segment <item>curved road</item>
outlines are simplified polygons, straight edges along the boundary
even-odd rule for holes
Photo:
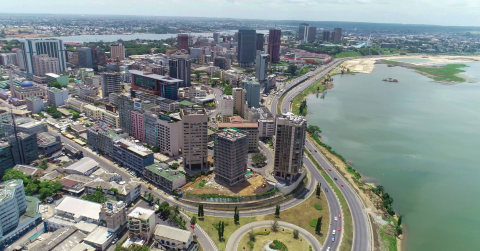
[[[260,222],[253,222],[245,225],[241,227],[232,234],[228,241],[226,246],[226,250],[231,251],[236,251],[239,243],[243,236],[247,233],[252,229],[266,227],[270,227],[273,221],[262,221]],[[293,230],[297,229],[302,237],[304,237],[312,246],[313,250],[321,250],[321,245],[315,237],[310,233],[306,230],[295,225],[286,222],[278,221],[279,227],[288,229],[293,231]]]
[[[310,142],[306,142],[306,147],[311,150],[313,155],[325,170],[330,169],[334,171],[327,171],[328,174],[332,179],[337,178],[337,183],[341,183],[345,185],[344,187],[338,186],[342,192],[349,206],[353,219],[354,230],[353,245],[352,249],[364,251],[372,250],[372,230],[368,216],[364,209],[364,206],[357,194],[353,190],[343,178],[336,170],[326,159],[322,154],[315,152],[315,148]],[[285,88],[287,90],[293,87],[286,95],[281,105],[281,111],[286,112],[290,111],[290,101],[304,90],[314,83],[333,69],[339,63],[348,59],[336,59],[319,70],[319,74],[295,86],[296,83],[292,83],[290,86]],[[272,103],[272,113],[276,114],[277,109],[278,99],[282,95],[278,95]],[[333,223],[333,227],[337,228],[341,222]],[[331,232],[330,232],[327,240],[331,240]],[[319,173],[316,169],[311,173]],[[330,250],[335,250],[336,246]]]

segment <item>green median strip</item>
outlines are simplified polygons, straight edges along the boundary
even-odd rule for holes
[[[342,243],[340,246],[340,251],[351,251],[353,243],[353,225],[352,216],[345,198],[339,189],[334,182],[327,173],[326,173],[318,162],[308,150],[309,149],[305,148],[305,152],[307,156],[312,162],[319,171],[324,178],[330,185],[337,196],[339,200],[343,213],[342,218],[343,216],[343,232]]]

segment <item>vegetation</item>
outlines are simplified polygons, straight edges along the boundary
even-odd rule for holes
[[[277,218],[281,217],[280,216],[280,205],[276,205],[275,216]]]
[[[224,195],[220,194],[197,194],[187,193],[188,196],[192,196],[204,198],[227,198],[231,199],[236,200],[243,198],[260,197],[267,195],[273,194],[279,192],[278,188],[274,188],[274,189],[268,192],[260,194],[258,194],[250,196],[240,196],[242,197]]]
[[[468,66],[464,64],[448,64],[448,65],[437,67],[430,67],[432,68],[424,67],[414,67],[413,69],[417,70],[417,71],[429,74],[432,79],[436,81],[458,82],[465,82],[465,79],[457,76],[455,75],[459,73],[466,72],[463,70],[459,68],[463,68]]]
[[[34,195],[39,194],[38,199],[43,200],[48,197],[49,197],[58,192],[64,187],[60,182],[56,181],[52,181],[46,180],[40,182],[38,175],[37,175],[31,180],[30,176],[25,174],[20,171],[12,169],[7,169],[2,179],[5,181],[16,179],[21,179],[24,183],[25,194],[30,196]]]
[[[50,83],[49,87],[54,87],[60,89],[62,89],[62,85],[58,82],[56,81],[54,81]]]
[[[44,114],[43,112],[39,112],[36,114],[43,118],[47,118]]]
[[[252,159],[251,159],[254,164],[263,164],[266,160],[266,156],[264,154],[260,153],[255,153],[252,157]]]
[[[255,241],[256,235],[253,231],[252,229],[248,234],[249,236],[249,240],[253,242]]]
[[[287,246],[283,243],[277,240],[274,240],[273,243],[272,243],[268,246],[272,249],[283,251],[288,251],[288,250]]]
[[[236,206],[234,210],[234,223],[237,224],[239,223],[239,219],[240,219],[238,207]]]
[[[80,116],[80,114],[72,109],[67,109],[72,115],[72,120],[76,121]]]
[[[198,214],[197,212],[198,217],[199,217],[203,218],[204,216],[203,204],[199,204],[198,207]]]
[[[247,243],[251,251],[252,249],[253,251],[254,246],[254,242],[250,241],[247,242]]]
[[[62,113],[61,113],[58,111],[56,106],[49,106],[51,107],[47,107],[45,111],[54,118],[58,118],[62,117]]]
[[[303,100],[300,105],[299,110],[299,115],[306,116],[307,114],[307,104],[306,100]]]
[[[321,233],[322,221],[322,217],[319,217],[316,221],[315,231],[319,234]]]
[[[97,187],[95,191],[95,192],[92,193],[87,195],[83,195],[81,198],[85,200],[86,200],[98,203],[103,203],[107,201],[107,196],[103,193],[102,188],[103,187]]]
[[[176,163],[172,163],[171,168],[175,170],[178,169],[179,165],[179,164],[175,162]]]
[[[320,197],[321,191],[321,184],[319,183],[317,183],[316,190],[316,192],[315,192],[318,199]]]
[[[279,224],[277,220],[274,220],[271,225],[271,228],[273,232],[277,232],[279,228]]]
[[[300,230],[297,229],[293,230],[293,236],[296,240],[297,239],[299,238],[299,231]]]
[[[318,204],[315,204],[314,207],[318,210],[322,210],[322,206]]]

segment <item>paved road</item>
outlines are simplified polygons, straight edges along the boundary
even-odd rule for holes
[[[337,178],[338,182],[343,183],[345,187],[338,186],[346,199],[353,217],[354,227],[353,250],[372,250],[372,231],[369,219],[364,209],[364,207],[360,199],[348,184],[336,171],[330,164],[325,157],[317,152],[313,151],[314,156],[324,169],[328,170],[329,168],[333,171],[327,171],[328,174],[332,179]],[[290,101],[300,93],[325,75],[339,63],[349,59],[345,59],[335,59],[330,63],[315,71],[316,76],[309,79],[297,85],[299,81],[295,81],[287,86],[285,90],[292,88],[286,95],[281,105],[281,111],[286,112],[290,111]],[[276,99],[272,103],[272,113],[276,114],[278,101],[281,95],[277,95]],[[306,142],[306,148],[314,150],[315,148],[310,142]],[[338,248],[338,243],[336,239],[337,244],[334,244],[331,250]],[[327,240],[331,240],[331,232],[330,230]],[[316,169],[311,172],[314,173],[319,173]],[[340,222],[332,224],[342,224]],[[339,226],[333,225],[337,228]]]
[[[272,221],[263,221],[259,222],[253,222],[245,225],[241,227],[232,234],[228,241],[226,246],[226,250],[233,251],[238,250],[238,245],[243,236],[247,233],[252,229],[264,227],[269,227],[272,225]],[[318,240],[310,233],[306,230],[295,225],[286,222],[278,221],[280,228],[285,228],[293,231],[293,230],[297,229],[302,237],[304,237],[312,246],[313,250],[321,250],[322,247]]]

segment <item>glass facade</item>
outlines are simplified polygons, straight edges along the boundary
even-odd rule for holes
[[[135,76],[135,85],[143,89],[148,90],[155,90],[156,82],[154,79],[145,78],[140,76]]]

